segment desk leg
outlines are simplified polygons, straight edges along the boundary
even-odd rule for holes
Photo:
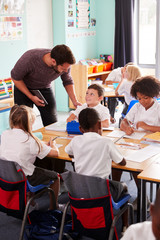
[[[137,222],[140,222],[141,221],[141,217],[142,203],[142,184],[141,180],[138,179],[138,189],[137,204]]]
[[[147,217],[147,208],[146,193],[146,181],[144,180],[142,180],[142,221],[146,221]]]

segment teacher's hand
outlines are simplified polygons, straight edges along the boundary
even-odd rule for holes
[[[77,109],[77,106],[81,106],[82,104],[80,102],[76,101],[72,103],[74,104],[74,105]]]
[[[36,96],[33,95],[32,99],[31,100],[38,106],[44,107],[45,105],[44,101],[40,99]]]

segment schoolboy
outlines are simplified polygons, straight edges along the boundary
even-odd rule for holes
[[[112,159],[116,163],[121,165],[125,165],[126,161],[120,153],[114,144],[111,140],[107,138],[102,136],[102,130],[100,117],[98,113],[95,109],[91,108],[86,108],[81,111],[78,118],[80,125],[80,130],[84,135],[77,136],[72,139],[70,143],[66,146],[65,150],[69,155],[72,159],[75,165],[75,172],[86,175],[99,177],[107,179],[111,173],[111,169]],[[117,188],[117,193],[116,191],[117,196],[116,200],[119,198],[123,190],[123,187],[119,187],[121,184],[118,182],[116,182],[116,186],[113,190],[111,187],[111,193],[115,194],[115,188]]]
[[[160,188],[157,193],[156,198],[154,205],[152,203],[150,207],[150,212],[152,217],[152,221],[146,221],[144,222],[131,225],[126,231],[124,235],[121,239],[122,240],[135,240],[139,239],[144,240],[160,240]]]
[[[86,104],[85,102],[82,106],[78,106],[76,110],[73,112],[71,114],[67,120],[67,122],[70,122],[74,120],[77,120],[78,118],[79,113],[84,109],[90,107],[88,108],[92,108],[96,110],[97,110],[100,116],[100,119],[102,123],[103,128],[104,127],[109,127],[110,121],[110,117],[108,108],[102,105],[101,102],[103,100],[104,92],[104,88],[99,84],[91,84],[88,88],[86,92],[86,98],[85,96]]]

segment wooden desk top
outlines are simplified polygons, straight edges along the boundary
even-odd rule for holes
[[[115,90],[112,84],[106,85],[107,84],[103,84],[104,90],[105,88],[109,88],[112,90],[110,91],[105,91],[104,93],[104,97],[125,97],[122,95],[117,95],[119,96],[115,95]]]
[[[158,163],[158,158],[156,162],[156,160],[152,162],[149,166],[142,171],[137,177],[140,179],[151,181],[156,182],[160,182],[160,159]]]
[[[42,132],[43,136],[43,140],[47,142],[48,140],[49,142],[50,137],[55,138],[53,137],[58,136],[60,137],[56,139],[56,143],[58,144],[62,144],[63,146],[59,148],[60,153],[58,159],[62,159],[66,161],[71,161],[71,158],[68,157],[68,155],[65,151],[65,146],[72,140],[67,138],[68,136],[67,132],[53,131],[46,131],[44,127],[40,129],[35,131],[36,132]],[[149,166],[150,166],[152,162],[156,161],[160,156],[160,154],[157,155],[142,162],[127,161],[127,164],[124,166],[119,165],[113,162],[112,165],[113,168],[120,169],[124,170],[129,171],[141,172]],[[117,143],[116,145],[124,157],[125,157],[125,155],[134,150],[123,148],[119,147]],[[124,139],[124,141],[129,142],[140,143],[140,140],[128,139]],[[111,131],[103,131],[103,136],[105,136]],[[142,144],[142,148],[143,147],[147,145]]]

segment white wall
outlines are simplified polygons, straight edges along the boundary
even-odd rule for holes
[[[53,36],[52,17],[52,0],[26,0],[26,7],[27,27],[27,41],[28,49],[35,48],[52,48],[53,46]]]
[[[27,35],[27,45],[28,49],[37,48],[53,48],[53,35],[52,14],[52,0],[26,0],[26,7]],[[34,109],[37,115],[39,115],[39,111],[38,110],[35,106]],[[54,91],[54,82],[52,82],[52,87]]]

